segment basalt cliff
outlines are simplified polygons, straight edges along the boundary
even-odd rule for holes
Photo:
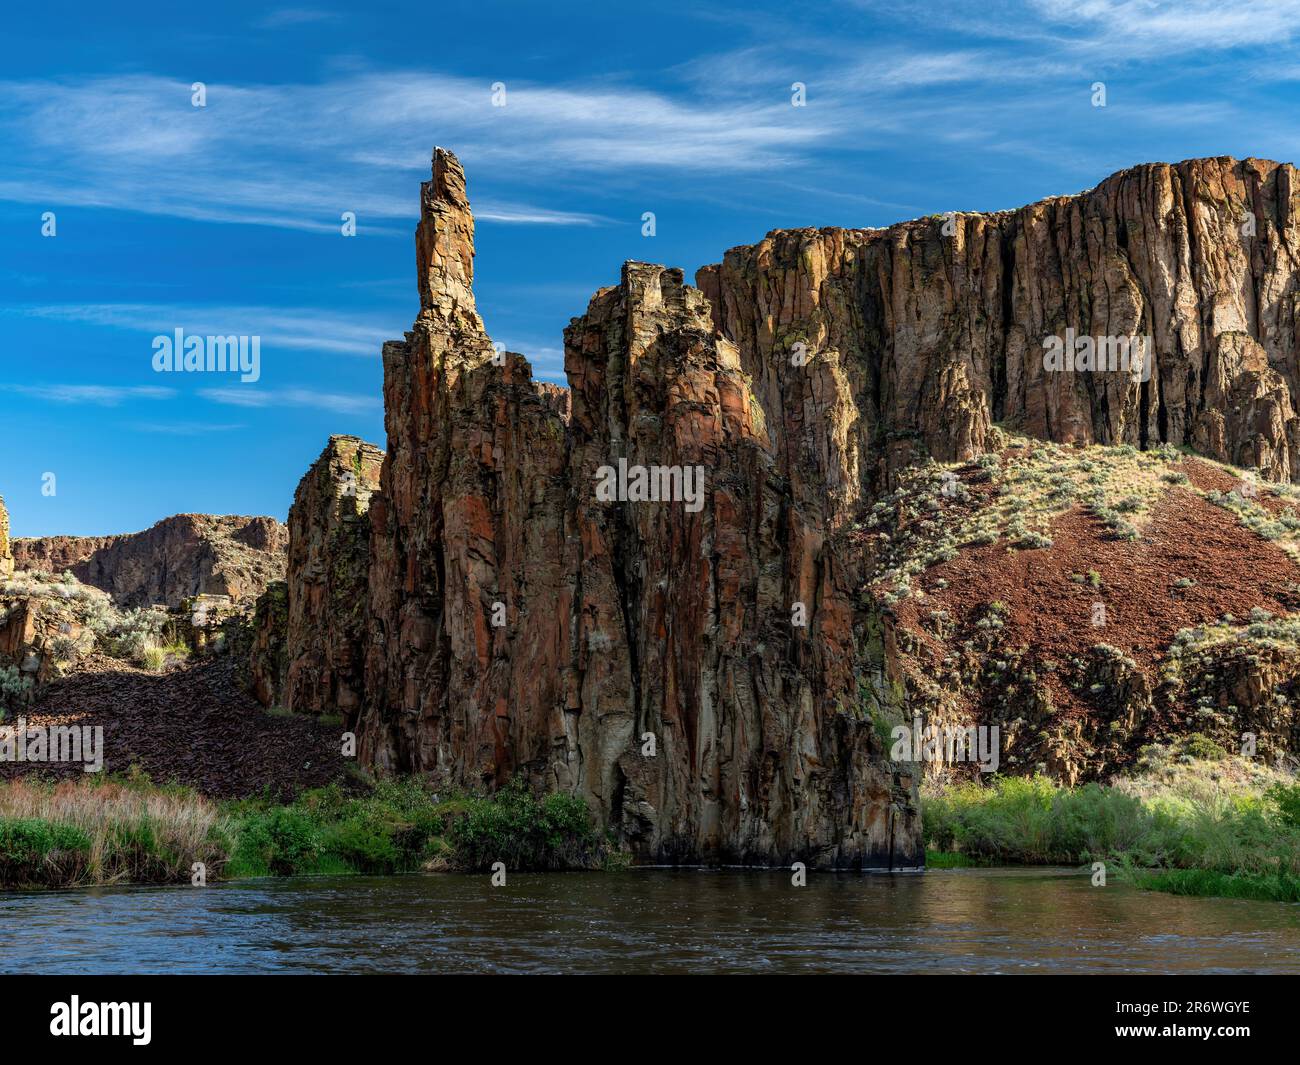
[[[60,536],[16,539],[11,543],[15,570],[54,575],[69,571],[83,583],[107,592],[120,607],[137,608],[156,604],[177,609],[185,599],[199,595],[227,597],[234,602],[253,603],[271,581],[284,578],[287,537],[285,528],[273,518],[183,514],[165,518],[144,532],[98,537]],[[5,540],[0,526],[0,545]]]
[[[1018,738],[1020,763],[1065,766],[1096,751],[1086,719],[1094,687],[1121,692],[1096,725],[1134,738],[1175,722],[1124,662],[1081,663],[1075,701],[1025,683],[1013,693],[972,681],[998,653],[984,625],[958,662],[943,652],[989,616],[980,577],[1014,553],[1026,580],[1058,520],[1093,520],[1118,576],[1143,574],[1139,526],[1159,518],[1178,477],[1209,492],[1208,472],[1171,470],[1132,507],[1137,546],[1109,518],[1108,497],[1037,496],[1018,527],[1006,522],[925,554],[923,534],[943,526],[927,512],[1008,504],[988,469],[1034,442],[1173,457],[1180,446],[1279,483],[1298,479],[1300,446],[1293,396],[1300,382],[1296,313],[1300,233],[1295,169],[1285,164],[1221,158],[1135,167],[1086,192],[996,214],[953,214],[872,230],[779,230],[699,271],[693,288],[678,270],[632,261],[565,331],[566,389],[534,381],[524,356],[496,351],[474,306],[474,223],[459,162],[440,148],[423,191],[416,240],[420,310],[410,333],[383,346],[387,451],[335,439],[300,488],[290,526],[290,563],[280,609],[262,604],[254,682],[304,713],[343,712],[358,735],[362,762],[383,772],[424,772],[463,787],[498,787],[513,778],[585,796],[599,823],[642,861],[809,862],[822,867],[902,867],[921,864],[916,763],[890,758],[890,724],[920,714],[936,719],[1003,722]],[[1149,371],[1051,372],[1043,360],[1048,337],[1151,337]],[[1271,547],[1268,586],[1177,599],[1170,623],[1209,623],[1225,605],[1285,608],[1283,554]],[[699,498],[611,498],[596,491],[609,468],[701,472]],[[956,582],[966,597],[926,613],[917,604]],[[1079,472],[1043,452],[1043,478],[1087,478]],[[1032,610],[998,629],[1031,639]],[[1209,583],[1230,560],[1214,554],[1197,571]],[[1285,748],[1289,711],[1271,720]],[[1132,669],[1160,668],[1158,648]],[[1082,627],[1093,603],[1074,596]],[[922,469],[932,481],[908,498]]]

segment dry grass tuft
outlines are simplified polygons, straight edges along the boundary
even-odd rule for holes
[[[125,882],[172,882],[189,880],[194,862],[203,862],[210,877],[227,861],[228,847],[218,809],[200,796],[185,789],[148,789],[114,780],[66,781],[54,784],[20,779],[0,785],[0,827],[10,825],[10,836],[18,840],[7,856],[6,883],[40,885],[50,880],[43,865],[67,863],[66,851],[75,850],[79,856],[73,884],[109,884]],[[55,854],[36,854],[38,839],[30,834],[38,823],[49,827],[66,845],[54,848]],[[31,837],[30,853],[23,849],[24,831]]]

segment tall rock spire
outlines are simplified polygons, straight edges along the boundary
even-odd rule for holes
[[[416,233],[419,293],[423,315],[431,319],[431,327],[447,329],[464,341],[476,341],[483,332],[483,324],[476,310],[473,290],[474,220],[466,193],[464,172],[455,154],[439,147],[434,150],[431,180],[421,184],[421,217]]]
[[[858,699],[853,619],[859,576],[828,538],[856,499],[856,471],[835,466],[835,492],[824,491],[831,459],[807,466],[798,453],[777,455],[765,412],[733,344],[716,334],[708,301],[673,268],[628,262],[617,286],[601,290],[564,334],[570,402],[534,382],[527,362],[514,354],[495,361],[471,294],[474,231],[462,170],[452,154],[438,150],[417,236],[421,311],[410,334],[385,346],[385,390],[389,443],[372,517],[369,623],[364,707],[359,730],[361,760],[384,770],[426,772],[466,787],[498,786],[519,775],[536,787],[583,795],[599,822],[645,859],[783,862],[798,857],[826,865],[920,864],[915,785],[890,766],[871,721],[842,712]],[[596,495],[601,472],[617,466],[654,470],[664,485],[678,484],[690,498],[608,499]],[[813,387],[800,421],[819,434],[825,412],[835,411],[834,435],[850,420],[844,383],[834,376]],[[808,625],[789,623],[795,607]]]

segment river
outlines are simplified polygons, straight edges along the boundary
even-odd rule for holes
[[[1139,891],[1122,884],[1092,888],[1089,876],[1067,869],[960,869],[896,875],[809,873],[807,887],[795,888],[787,871],[636,870],[609,874],[510,875],[506,886],[493,889],[486,874],[257,880],[192,887],[134,887],[0,896],[0,971],[7,973],[432,973],[511,972],[639,973],[685,972],[1068,973],[1300,973],[1300,906],[1221,899],[1192,899]]]

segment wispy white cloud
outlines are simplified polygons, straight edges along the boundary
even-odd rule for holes
[[[206,107],[192,107],[190,83],[136,74],[64,81],[0,81],[0,133],[13,159],[0,183],[0,198],[29,203],[97,206],[198,219],[329,231],[343,211],[356,212],[359,229],[418,215],[418,200],[410,193],[412,173],[427,173],[433,143],[451,145],[474,169],[479,187],[508,184],[524,168],[531,175],[593,174],[632,167],[703,172],[780,166],[829,132],[818,117],[796,114],[780,94],[766,100],[723,103],[702,96],[693,100],[621,85],[542,85],[507,81],[506,106],[493,107],[489,81],[442,74],[355,74],[314,85],[207,85]],[[495,198],[474,194],[476,215],[487,222],[592,226],[609,220],[562,205],[519,203],[515,197]]]
[[[256,28],[269,29],[277,29],[289,26],[299,26],[314,23],[336,21],[339,17],[338,13],[315,8],[292,7],[272,10],[259,18],[253,24]]]
[[[488,201],[484,207],[474,206],[475,220],[519,224],[585,226],[608,224],[613,220],[597,215],[541,208],[524,205]]]
[[[236,431],[246,428],[244,423],[233,423],[221,424],[200,422],[159,423],[138,422],[130,423],[127,427],[138,432],[179,436],[200,436],[212,433],[222,433]]]
[[[696,56],[659,76],[654,90],[632,82],[630,75],[592,82],[564,79],[544,84],[511,78],[509,69],[473,77],[416,71],[348,72],[308,84],[207,84],[207,107],[192,107],[190,82],[139,74],[56,80],[0,80],[0,137],[9,158],[0,182],[0,199],[46,206],[75,205],[329,233],[338,231],[342,211],[355,211],[360,235],[408,234],[418,208],[413,182],[427,175],[432,144],[451,146],[467,164],[476,214],[482,222],[566,227],[608,225],[612,219],[573,200],[577,188],[662,188],[666,172],[707,192],[721,175],[753,183],[774,176],[808,185],[809,170],[830,154],[897,150],[900,137],[967,145],[996,150],[1020,140],[1068,154],[1078,148],[1077,124],[1062,123],[1063,110],[1086,98],[1092,80],[1128,73],[1135,58],[1196,55],[1198,64],[1233,50],[1292,42],[1300,24],[1300,0],[1006,0],[940,0],[914,9],[883,0],[858,0],[870,53],[846,16],[844,34],[817,33],[803,20],[769,14],[763,32],[729,52]],[[1115,87],[1107,135],[1114,144],[1120,123],[1132,123],[1128,137],[1170,97],[1150,79]],[[1249,120],[1249,103],[1210,91],[1197,99],[1228,137]],[[330,17],[325,9],[289,7],[264,15],[263,26],[296,26]],[[1192,142],[1207,135],[1192,110],[1165,111],[1170,133]],[[1257,80],[1270,63],[1281,79],[1295,75],[1285,56],[1270,56],[1235,79]],[[790,107],[791,82],[806,83],[808,107]],[[506,106],[492,106],[492,82],[505,81]],[[836,160],[841,192],[859,193]],[[1279,153],[1270,141],[1256,150]]]
[[[82,322],[168,336],[178,327],[193,335],[233,335],[260,336],[263,359],[278,349],[307,350],[378,358],[384,340],[403,334],[397,315],[391,321],[369,314],[306,308],[237,305],[217,306],[174,304],[115,303],[111,304],[41,305],[9,309],[8,313],[48,319]],[[147,356],[151,348],[144,342],[142,352]]]
[[[1182,0],[1031,0],[1031,8],[1050,24],[1071,30],[1070,35],[1062,34],[1066,44],[1079,50],[1106,53],[1114,57],[1165,56],[1196,51],[1218,52],[1248,46],[1278,46],[1293,38],[1300,20],[1300,3],[1295,0]]]
[[[376,396],[328,393],[304,389],[259,389],[249,386],[199,389],[198,395],[215,403],[247,408],[298,407],[322,409],[341,414],[353,414],[372,413],[382,409],[382,399]]]
[[[174,389],[163,387],[139,386],[134,387],[92,384],[67,384],[33,385],[9,384],[0,385],[3,389],[46,401],[63,404],[89,404],[109,407],[133,400],[164,400],[174,398],[177,394]]]
[[[1216,53],[1249,46],[1284,46],[1295,38],[1300,22],[1300,0],[1105,0],[1015,0],[993,4],[986,0],[934,0],[924,5],[898,5],[895,0],[854,0],[854,5],[888,21],[909,23],[930,33],[949,32],[971,41],[982,39],[990,43],[1036,45],[1038,54],[1049,51],[1062,62],[1085,58],[1094,63],[1120,64],[1137,57],[1174,57],[1194,53]]]

